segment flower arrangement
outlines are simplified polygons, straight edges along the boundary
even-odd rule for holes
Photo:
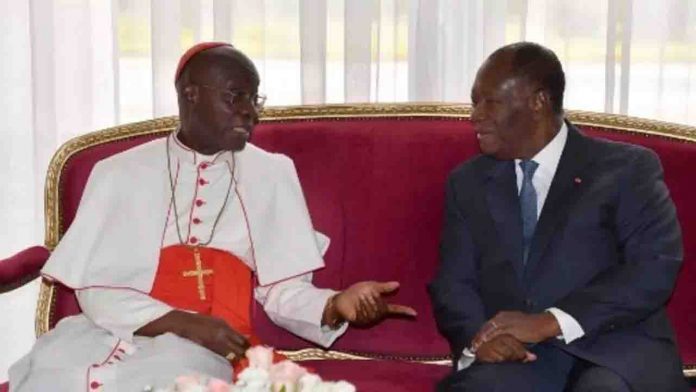
[[[200,376],[182,376],[177,378],[173,386],[164,390],[157,390],[154,392],[353,392],[357,389],[351,384],[345,381],[331,382],[324,381],[317,375],[309,372],[304,368],[294,362],[286,360],[273,364],[273,349],[265,346],[255,346],[246,351],[246,356],[250,365],[237,375],[236,382],[229,384],[222,380]]]

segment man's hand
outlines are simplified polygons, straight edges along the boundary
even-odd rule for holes
[[[485,363],[497,363],[513,361],[526,363],[536,360],[536,355],[528,351],[521,342],[509,334],[501,334],[482,344],[476,351],[476,360]]]
[[[383,282],[366,281],[354,284],[347,289],[336,295],[327,301],[322,320],[322,324],[334,327],[344,321],[359,325],[368,325],[379,321],[386,317],[400,315],[415,317],[418,313],[412,308],[407,306],[387,303],[382,296],[392,293],[400,287],[398,282]]]
[[[246,337],[240,334],[229,326],[224,320],[210,316],[174,310],[140,328],[136,333],[143,336],[157,336],[169,332],[190,340],[232,361],[243,358],[246,351],[250,345]]]
[[[550,313],[546,312],[534,314],[529,314],[517,311],[502,311],[483,325],[472,341],[472,349],[477,350],[479,346],[503,334],[509,334],[518,340],[524,343],[537,343],[562,334],[561,333],[560,327],[555,317]]]

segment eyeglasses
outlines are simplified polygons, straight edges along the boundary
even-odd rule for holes
[[[250,103],[258,112],[263,108],[267,98],[264,94],[250,94],[246,92],[238,90],[230,90],[222,89],[207,85],[201,84],[195,84],[201,87],[221,93],[224,101],[230,105],[240,105],[246,103]]]

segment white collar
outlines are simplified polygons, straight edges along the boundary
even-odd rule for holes
[[[568,135],[568,129],[566,123],[564,121],[559,131],[549,143],[532,158],[538,165],[537,173],[540,170],[544,172],[548,172],[553,177],[561,157]],[[519,165],[520,159],[515,159],[516,165]]]
[[[170,134],[168,143],[171,155],[181,162],[188,163],[192,165],[206,164],[210,166],[221,163],[233,164],[233,153],[228,151],[222,151],[212,155],[204,155],[186,146],[180,141],[178,136],[180,129],[178,129]]]

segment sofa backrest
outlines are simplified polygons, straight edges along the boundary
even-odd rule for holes
[[[315,282],[320,286],[343,288],[359,280],[399,280],[403,286],[393,300],[415,307],[419,314],[417,321],[393,319],[371,329],[352,329],[332,347],[337,350],[415,358],[444,356],[449,352],[446,343],[437,333],[426,290],[437,263],[446,176],[456,165],[479,152],[466,105],[365,105],[280,108],[268,110],[252,141],[266,150],[283,153],[294,159],[315,227],[333,239],[326,257],[326,268],[316,273]],[[667,183],[677,206],[685,240],[685,262],[669,310],[685,360],[696,363],[696,292],[689,284],[696,281],[696,207],[690,202],[696,199],[696,188],[691,181],[691,168],[696,168],[696,129],[667,124],[592,113],[571,112],[568,116],[590,135],[640,144],[655,150],[661,156]],[[49,210],[53,207],[55,216],[47,216],[47,244],[53,246],[72,220],[85,182],[94,162],[168,132],[176,125],[176,119],[170,118],[107,130],[82,139],[81,150],[68,146],[57,153],[48,179],[55,182],[53,194],[48,190]],[[39,312],[37,326],[40,333],[52,327],[57,319],[79,310],[70,290],[43,288],[41,301],[55,304],[52,315]],[[287,349],[308,348],[307,343],[271,324],[261,309],[256,307],[253,315],[257,331],[267,344]]]

